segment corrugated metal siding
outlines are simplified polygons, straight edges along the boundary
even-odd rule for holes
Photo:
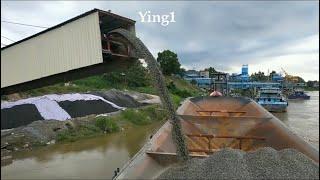
[[[58,28],[8,48],[1,51],[1,88],[29,81],[79,68],[103,62],[101,47],[101,40],[100,33],[98,12],[94,13],[76,20]]]

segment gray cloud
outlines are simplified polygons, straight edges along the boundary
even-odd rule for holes
[[[37,1],[33,2],[19,1],[13,2],[1,1],[1,19],[45,26],[52,26],[91,9],[96,8],[107,10],[111,8],[113,12],[136,20],[137,34],[146,44],[155,56],[159,50],[169,49],[177,52],[181,62],[186,67],[199,69],[210,65],[220,70],[233,71],[232,67],[244,64],[255,64],[264,63],[268,57],[282,56],[292,54],[319,53],[319,45],[316,44],[302,50],[288,51],[288,47],[297,43],[304,43],[303,39],[319,35],[319,2],[313,1],[285,1],[281,2],[271,1],[262,2],[258,1],[247,2],[243,1],[227,2],[218,1],[198,2],[163,2],[157,1],[147,2],[123,1],[71,2],[55,1],[43,2]],[[167,14],[174,10],[176,22],[165,27],[155,23],[141,23],[138,12],[148,10],[156,14]],[[39,29],[31,29],[2,23],[1,29],[2,35],[18,40],[41,30]],[[310,68],[310,72],[319,74],[318,69]],[[8,44],[9,42],[2,38],[2,42]],[[302,64],[300,60],[296,65]]]

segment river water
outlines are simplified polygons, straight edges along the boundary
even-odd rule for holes
[[[312,145],[319,150],[319,91],[310,91],[305,94],[311,95],[310,100],[289,100],[289,105],[287,109],[287,113],[272,113],[279,119],[287,125],[290,129],[308,142]]]
[[[1,167],[1,179],[69,179],[73,178],[80,179],[111,179],[114,171],[117,167],[121,168],[130,158],[134,156],[149,138],[165,122],[158,122],[150,125],[133,127],[127,127],[124,131],[94,138],[80,140],[72,143],[57,144],[46,147],[38,148],[28,152],[22,152],[14,154],[14,159],[12,163]],[[307,141],[319,150],[319,92],[306,92],[311,96],[311,100],[299,100],[289,101],[288,111],[285,113],[275,113],[274,115],[284,122],[289,128]]]
[[[150,137],[153,134],[164,124],[164,121],[149,125],[133,127],[125,127],[125,130],[121,132],[93,138],[85,139],[70,143],[60,143],[45,147],[38,148],[28,152],[20,152],[13,155],[14,159],[12,163],[1,167],[1,179],[83,179],[111,179],[117,167],[121,168],[128,160],[135,155]]]

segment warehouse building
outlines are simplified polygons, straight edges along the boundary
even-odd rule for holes
[[[35,88],[85,77],[109,71],[115,68],[126,68],[137,59],[134,51],[129,43],[119,35],[108,32],[118,28],[123,28],[135,33],[135,21],[112,13],[104,10],[94,9],[55,26],[2,48],[1,51],[1,94],[8,94]]]

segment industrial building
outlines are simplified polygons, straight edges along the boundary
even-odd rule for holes
[[[94,9],[41,32],[4,47],[1,50],[1,94],[8,94],[35,88],[85,77],[106,72],[117,67],[117,68],[126,67],[137,59],[132,47],[126,40],[119,35],[110,33],[113,29],[123,28],[135,34],[135,21],[112,13],[104,10]]]
[[[248,66],[247,64],[243,65],[242,64],[241,73],[239,74],[234,73],[229,77],[229,81],[249,81],[250,79],[249,73]]]
[[[194,70],[190,70],[185,74],[184,79],[190,82],[193,81],[195,82],[197,86],[206,89],[216,88],[217,85],[222,85],[225,87],[222,89],[228,89],[227,91],[235,89],[251,89],[258,88],[256,89],[267,87],[272,87],[279,88],[283,86],[282,82],[283,78],[280,74],[274,73],[272,77],[272,81],[268,82],[260,82],[250,81],[249,71],[247,63],[246,65],[242,65],[241,72],[240,74],[234,73],[230,75],[226,73],[217,73],[217,74],[209,78],[209,77],[204,76],[204,71],[202,71],[198,72]],[[220,78],[218,75],[220,74]]]

